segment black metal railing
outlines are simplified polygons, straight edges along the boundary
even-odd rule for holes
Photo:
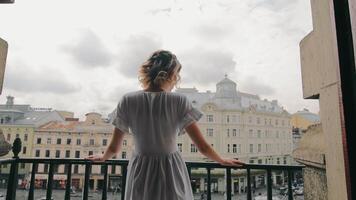
[[[106,200],[108,190],[107,186],[108,180],[108,165],[121,166],[121,173],[122,177],[121,182],[121,199],[124,199],[125,193],[126,176],[127,172],[128,160],[108,160],[104,162],[93,162],[89,160],[82,159],[32,158],[19,158],[18,154],[21,150],[21,141],[17,138],[14,142],[13,149],[14,157],[9,159],[4,159],[0,160],[0,165],[5,164],[11,164],[7,188],[6,200],[12,200],[16,199],[16,195],[18,175],[18,165],[21,163],[27,163],[32,164],[32,167],[30,185],[28,195],[28,200],[34,200],[35,178],[37,168],[39,164],[48,164],[49,166],[47,182],[46,200],[52,200],[52,195],[54,168],[57,165],[65,165],[67,179],[65,189],[65,200],[70,200],[72,169],[72,165],[85,165],[84,179],[84,183],[82,191],[82,199],[84,200],[88,199],[90,174],[92,166],[97,165],[103,166],[102,171],[104,175],[102,190],[102,200]],[[247,178],[247,200],[252,200],[251,180],[251,170],[265,170],[267,173],[267,199],[272,200],[272,171],[286,171],[288,175],[288,200],[293,200],[293,194],[292,186],[293,178],[293,173],[296,171],[301,171],[304,166],[273,165],[247,164],[241,167],[229,167],[223,166],[217,163],[209,162],[185,162],[191,179],[191,170],[197,168],[205,168],[207,171],[207,199],[211,200],[211,169],[225,169],[226,175],[226,200],[232,200],[232,176],[231,171],[237,169],[245,169]]]

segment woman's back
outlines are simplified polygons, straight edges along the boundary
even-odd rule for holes
[[[127,125],[134,137],[135,143],[135,151],[145,153],[169,153],[177,150],[176,138],[181,132],[184,125],[183,115],[187,112],[187,101],[186,97],[180,94],[176,93],[161,91],[163,92],[148,92],[140,90],[142,91],[131,92],[125,95],[124,96],[121,103],[121,108],[125,115]]]

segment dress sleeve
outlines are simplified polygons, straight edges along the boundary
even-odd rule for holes
[[[197,122],[203,115],[204,114],[197,109],[198,108],[193,107],[191,103],[188,99],[188,98],[184,96],[183,99],[182,103],[183,109],[182,107],[181,112],[182,110],[180,123],[179,130],[180,128],[178,136],[179,135],[181,135],[185,133],[185,128],[194,122]]]
[[[116,128],[121,130],[121,131],[126,133],[130,133],[129,128],[128,114],[127,103],[125,99],[125,97],[123,97],[119,102],[113,116],[113,119],[112,123]]]

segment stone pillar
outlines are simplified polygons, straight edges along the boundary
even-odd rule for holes
[[[5,69],[7,54],[8,49],[8,45],[6,41],[0,38],[0,95],[2,92],[3,84]]]
[[[347,193],[346,178],[344,151],[343,136],[342,126],[344,126],[341,116],[343,116],[343,111],[341,97],[341,92],[338,50],[337,43],[333,0],[311,0],[313,24],[313,31],[306,36],[300,43],[300,50],[302,71],[303,95],[305,99],[319,99],[320,114],[325,142],[326,172],[328,191],[328,199],[348,199]],[[307,160],[312,159],[321,159],[308,156],[304,156]],[[305,155],[309,155],[306,151]]]

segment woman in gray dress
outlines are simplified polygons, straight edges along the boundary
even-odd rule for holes
[[[94,155],[87,157],[89,160],[101,162],[107,160],[120,151],[124,134],[132,134],[135,143],[135,147],[128,166],[127,179],[125,191],[125,200],[193,200],[193,195],[187,169],[181,154],[178,150],[176,142],[177,136],[187,133],[202,154],[214,161],[226,166],[240,166],[244,164],[236,159],[221,158],[206,141],[200,131],[196,122],[202,117],[202,113],[193,106],[186,96],[171,91],[179,80],[179,73],[181,69],[181,65],[174,54],[168,51],[160,50],[153,53],[142,65],[139,70],[139,78],[144,90],[135,91],[125,94],[121,99],[118,104],[113,122],[115,127],[111,141],[104,154],[100,155]]]

